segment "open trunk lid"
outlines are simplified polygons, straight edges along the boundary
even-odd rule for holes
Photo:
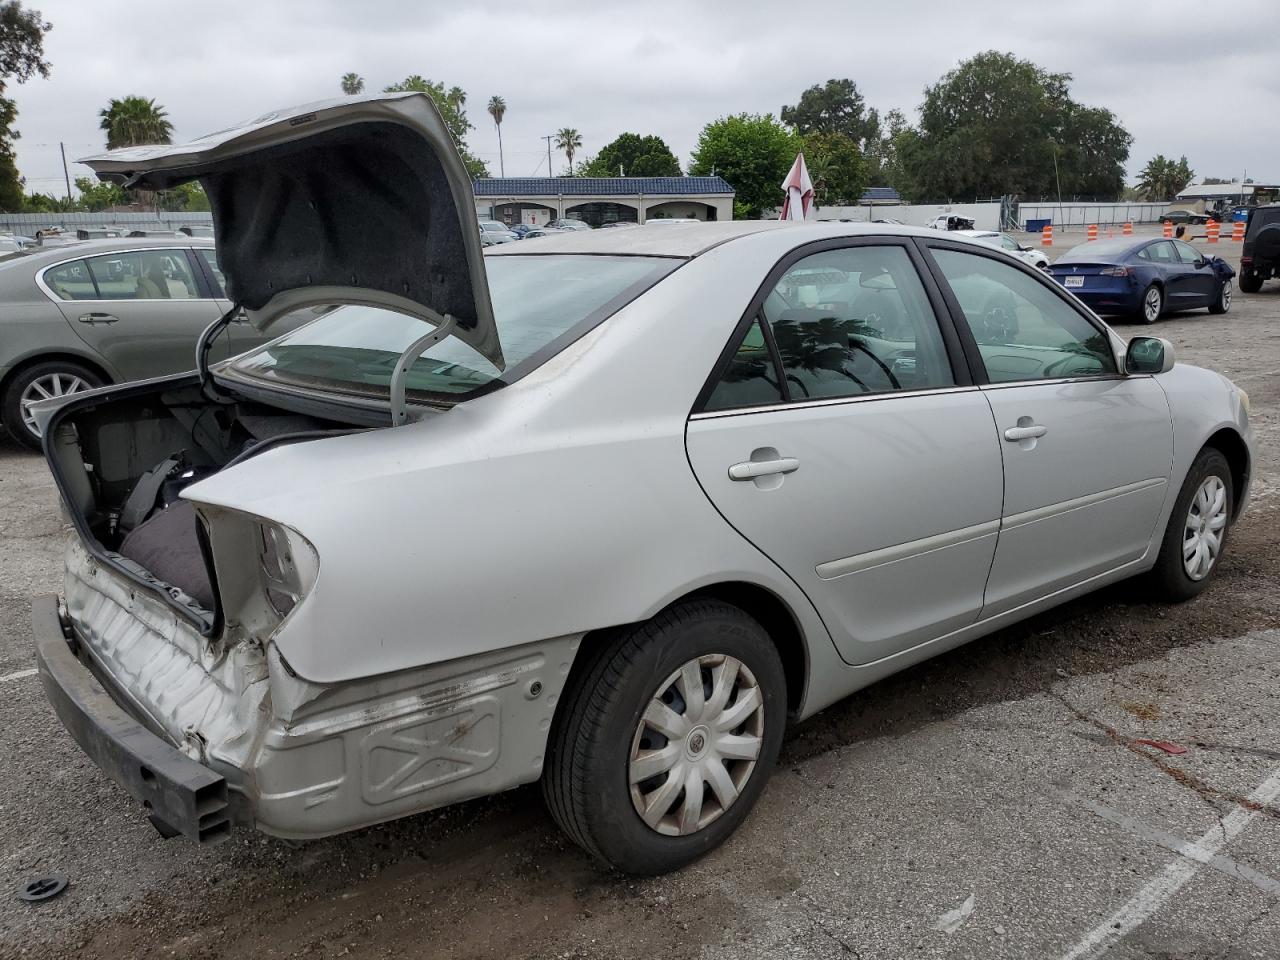
[[[501,369],[504,365],[488,290],[470,178],[433,100],[419,92],[343,98],[271,111],[251,121],[183,144],[127,147],[83,159],[101,178],[140,189],[163,190],[198,179],[209,196],[219,257],[230,298],[244,308],[260,331],[284,314],[308,306],[353,302],[384,307],[443,326]]]

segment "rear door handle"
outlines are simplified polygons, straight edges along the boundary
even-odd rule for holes
[[[1048,431],[1046,426],[1040,425],[1027,425],[1025,426],[1018,426],[1009,428],[1004,431],[1004,437],[1006,441],[1015,442],[1043,437]]]
[[[782,457],[772,460],[742,462],[730,466],[728,472],[730,479],[736,481],[745,481],[767,476],[781,474],[788,474],[797,471],[800,463],[797,459],[788,457]]]
[[[119,318],[113,315],[104,313],[88,313],[78,317],[78,322],[89,324],[108,324],[118,322]]]

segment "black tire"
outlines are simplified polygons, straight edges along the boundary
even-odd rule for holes
[[[1203,591],[1216,575],[1229,541],[1230,520],[1234,512],[1234,499],[1231,468],[1223,454],[1215,448],[1207,447],[1201,451],[1189,470],[1174,506],[1163,537],[1157,561],[1149,576],[1153,591],[1159,598],[1173,602],[1181,602],[1192,599]],[[1221,544],[1212,566],[1201,579],[1195,579],[1189,574],[1183,561],[1183,548],[1187,522],[1193,500],[1200,488],[1213,475],[1222,481],[1225,491],[1225,507],[1228,520],[1221,532]]]
[[[1232,285],[1230,280],[1223,280],[1220,284],[1214,301],[1208,308],[1210,313],[1216,315],[1226,314],[1229,310],[1231,305],[1231,293]]]
[[[1247,272],[1242,272],[1239,276],[1239,285],[1242,292],[1250,294],[1257,293],[1261,288],[1264,282],[1261,276],[1251,271]]]
[[[674,604],[646,623],[624,629],[592,650],[566,692],[550,736],[542,781],[544,798],[555,821],[574,842],[607,865],[629,874],[654,875],[678,869],[720,845],[745,819],[771,773],[783,736],[787,703],[784,671],[776,648],[761,625],[736,607],[715,600],[695,600]],[[667,678],[691,660],[708,655],[734,656],[753,676],[764,706],[760,752],[735,798],[714,820],[684,836],[662,835],[643,821],[632,800],[629,765],[644,711]]]
[[[1144,290],[1137,317],[1140,322],[1147,324],[1155,323],[1164,312],[1165,306],[1163,289],[1157,284],[1152,283]],[[1148,303],[1154,292],[1158,299],[1153,316],[1148,308]]]
[[[33,382],[55,375],[78,378],[90,388],[102,386],[104,382],[100,375],[87,367],[70,361],[52,360],[34,364],[21,370],[10,379],[0,400],[0,418],[11,437],[33,450],[41,450],[41,439],[28,428],[22,417],[22,396]]]

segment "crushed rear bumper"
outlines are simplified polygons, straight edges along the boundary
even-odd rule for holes
[[[167,828],[202,843],[212,843],[229,837],[232,824],[225,778],[180,752],[176,747],[157,736],[118,705],[78,657],[61,624],[56,597],[46,596],[35,599],[32,612],[36,658],[41,682],[57,716],[73,738],[96,765],[139,801],[160,829]]]

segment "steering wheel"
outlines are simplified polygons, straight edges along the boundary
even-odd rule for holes
[[[849,345],[850,349],[859,351],[863,353],[868,357],[878,366],[888,379],[894,389],[902,389],[902,386],[888,365],[885,364],[879,357],[863,344],[851,336],[849,340]]]
[[[1048,364],[1043,371],[1043,375],[1047,378],[1052,378],[1076,374],[1081,375],[1091,375],[1100,372],[1096,369],[1082,369],[1089,366],[1091,362],[1096,366],[1096,362],[1092,358],[1079,355],[1072,355]],[[1078,364],[1083,368],[1070,369],[1072,364]]]

